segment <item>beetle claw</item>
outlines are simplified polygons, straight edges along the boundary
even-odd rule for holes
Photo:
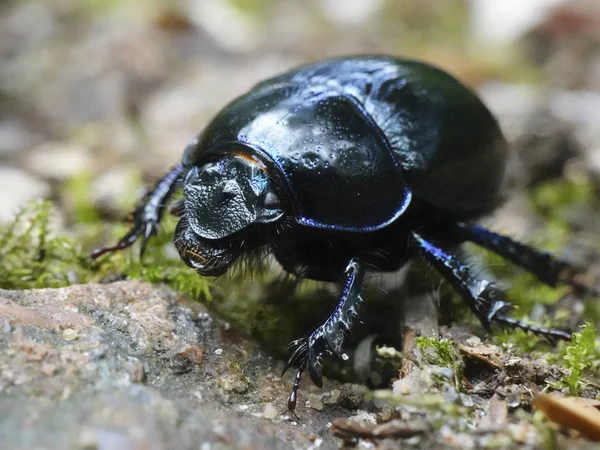
[[[322,369],[322,358],[325,351],[338,355],[337,352],[329,351],[329,345],[322,335],[318,330],[307,337],[293,341],[290,345],[296,347],[294,351],[286,363],[282,372],[282,377],[293,363],[298,363],[301,369],[307,371],[311,379],[315,385],[321,388],[323,386]]]
[[[159,223],[154,217],[150,218],[145,216],[144,205],[142,205],[133,212],[127,219],[133,224],[130,229],[118,242],[115,246],[103,247],[93,250],[91,254],[91,259],[96,259],[105,254],[125,249],[133,245],[138,238],[142,236],[140,251],[140,258],[144,254],[149,240],[152,236],[156,235],[159,229]]]
[[[310,357],[306,364],[309,375],[312,381],[317,387],[322,388],[323,386],[322,369],[321,358],[313,355],[313,357]]]
[[[301,338],[291,342],[289,347],[296,347],[294,351],[286,363],[283,369],[281,376],[285,374],[292,364],[297,363],[302,367],[305,363],[308,357],[308,343],[305,338]]]
[[[184,171],[183,167],[180,163],[158,181],[153,189],[145,195],[144,199],[134,211],[127,216],[127,221],[131,223],[131,227],[128,231],[118,242],[115,246],[103,247],[94,250],[91,254],[91,259],[96,259],[105,254],[125,249],[133,245],[138,238],[142,238],[140,250],[140,258],[146,250],[148,241],[152,236],[156,235],[159,229],[159,224],[167,201],[171,197],[179,182]]]

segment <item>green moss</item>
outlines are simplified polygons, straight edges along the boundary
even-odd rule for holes
[[[272,6],[273,1],[269,0],[227,0],[227,2],[231,7],[244,14],[254,16],[261,16],[265,14]]]
[[[95,224],[100,222],[100,217],[97,210],[90,201],[90,189],[92,178],[91,173],[82,173],[73,177],[65,183],[63,191],[64,196],[71,203],[75,222],[79,224]]]
[[[558,219],[563,217],[564,208],[571,207],[577,205],[586,204],[594,199],[594,187],[592,182],[586,176],[574,179],[564,179],[543,183],[533,189],[530,194],[530,199],[533,205],[540,214],[548,218],[553,218]]]
[[[416,338],[417,346],[421,351],[426,362],[429,364],[447,367],[452,367],[460,357],[455,342],[447,339],[439,339],[422,336]],[[435,357],[429,351],[430,347],[435,350]]]
[[[165,217],[161,224],[161,231],[149,241],[147,249],[142,260],[139,256],[136,246],[121,252],[117,252],[96,262],[93,267],[97,274],[103,276],[121,276],[131,279],[142,279],[152,283],[164,283],[192,299],[211,300],[210,285],[210,279],[201,276],[183,264],[177,255],[169,251],[176,222],[172,217]],[[128,225],[122,225],[114,228],[111,238],[107,238],[109,242],[115,242],[128,230]]]
[[[521,355],[530,353],[535,350],[544,342],[537,336],[526,332],[520,329],[503,329],[496,331],[493,335],[493,340],[494,344],[504,347],[511,347],[515,354]]]
[[[97,236],[101,232],[98,224],[90,223],[76,236],[57,233],[52,224],[57,221],[52,203],[46,201],[29,204],[18,213],[12,223],[0,229],[0,288],[9,289],[17,289],[61,287],[76,283],[96,282],[109,278],[138,278],[155,283],[164,283],[194,299],[210,299],[209,283],[206,278],[201,277],[181,263],[178,257],[169,255],[165,250],[166,245],[170,242],[175,224],[173,220],[166,220],[163,229],[155,239],[151,240],[146,254],[143,260],[136,256],[135,251],[129,250],[118,252],[96,263],[91,260],[88,252],[92,245],[92,240],[87,235]],[[91,222],[97,213],[83,205],[75,215],[84,216]],[[128,226],[118,226],[113,231],[112,241],[122,236]]]
[[[600,348],[597,341],[597,333],[594,325],[590,323],[586,323],[578,333],[574,333],[571,342],[563,345],[558,358],[556,360],[569,370],[569,375],[565,376],[558,384],[552,387],[559,388],[568,388],[570,395],[577,396],[586,384],[585,380],[585,376],[596,373],[600,370]]]
[[[35,202],[20,211],[12,223],[4,227],[0,227],[0,288],[11,289],[44,288],[65,286],[75,282],[84,282],[88,280],[89,266],[82,258],[80,248],[73,240],[55,233],[51,231],[51,221],[55,218],[51,203],[47,202]]]

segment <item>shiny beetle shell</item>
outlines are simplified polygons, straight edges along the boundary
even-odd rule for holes
[[[292,200],[296,221],[310,227],[360,232],[381,229],[400,216],[414,195],[443,210],[469,217],[491,209],[499,202],[506,157],[506,144],[495,119],[474,93],[448,74],[424,63],[387,57],[353,57],[326,61],[297,69],[263,82],[224,108],[204,130],[197,144],[186,151],[184,165],[199,165],[213,154],[224,152],[246,152],[254,155],[270,168],[269,174],[286,190],[286,195]]]

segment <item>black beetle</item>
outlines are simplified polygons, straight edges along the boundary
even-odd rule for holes
[[[551,286],[561,282],[582,289],[581,271],[549,254],[469,223],[499,205],[507,156],[507,145],[494,117],[473,92],[442,70],[420,62],[378,55],[332,59],[301,67],[261,83],[225,107],[186,149],[181,163],[160,180],[131,216],[132,227],[116,246],[96,249],[92,257],[131,246],[141,235],[143,252],[149,238],[156,232],[167,201],[177,188],[183,187],[183,198],[173,210],[180,217],[173,240],[183,261],[202,275],[220,276],[241,256],[267,248],[287,271],[299,277],[342,283],[339,302],[319,327],[294,343],[295,349],[283,372],[293,363],[300,364],[287,405],[293,415],[301,376],[306,369],[315,385],[322,386],[321,360],[325,354],[341,357],[344,338],[358,316],[362,300],[361,293],[366,270],[396,271],[415,255],[422,255],[461,295],[486,329],[493,323],[516,327],[552,338],[569,339],[569,333],[526,324],[508,316],[510,307],[501,288],[478,276],[478,270],[465,263],[453,249],[467,240],[493,251],[534,273],[543,282]]]

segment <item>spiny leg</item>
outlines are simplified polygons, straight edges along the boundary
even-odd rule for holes
[[[296,374],[293,387],[288,400],[288,409],[291,415],[296,416],[295,411],[297,400],[297,394],[300,384],[302,373],[307,370],[314,384],[319,387],[323,386],[321,363],[322,358],[326,352],[343,359],[343,352],[342,348],[345,336],[351,329],[362,302],[361,293],[364,284],[365,266],[360,260],[353,258],[349,263],[345,271],[345,282],[338,303],[328,317],[320,326],[307,336],[297,340],[292,343],[296,348],[283,369],[282,376],[293,363],[299,363],[299,368]]]
[[[440,246],[433,243],[423,235],[413,232],[411,238],[412,242],[421,254],[453,287],[462,297],[487,330],[492,322],[515,328],[518,328],[553,339],[571,340],[571,336],[566,332],[528,324],[510,317],[507,313],[512,306],[505,299],[504,291],[496,286],[493,282],[479,278],[474,272],[471,267],[461,261],[459,257],[448,252]]]
[[[301,379],[304,368],[301,366],[297,371],[295,376],[293,385],[292,390],[288,399],[287,407],[290,414],[292,416],[297,420],[299,420],[299,418],[295,412],[297,405],[297,392],[300,386]]]
[[[458,222],[455,228],[455,235],[462,241],[469,241],[488,249],[504,257],[532,273],[548,286],[555,287],[558,283],[568,284],[580,292],[597,294],[590,281],[586,279],[584,270],[553,256],[548,252],[517,242],[510,238],[496,233],[479,226]]]
[[[181,164],[175,167],[170,171],[156,183],[152,190],[148,192],[139,206],[128,216],[128,220],[132,223],[130,230],[121,238],[115,246],[97,248],[92,252],[91,257],[95,259],[107,253],[124,249],[129,247],[134,244],[137,239],[142,236],[140,255],[143,255],[150,237],[157,233],[159,226],[166,204],[175,191],[180,180],[184,169]]]

